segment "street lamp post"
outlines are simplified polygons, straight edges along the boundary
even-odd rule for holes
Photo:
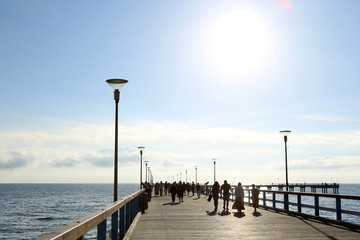
[[[283,130],[279,132],[284,135],[285,149],[285,163],[286,179],[286,192],[288,192],[288,173],[287,156],[287,136],[292,132],[289,130]],[[284,193],[285,210],[287,210],[289,209],[288,200],[288,194],[286,193],[285,195]]]
[[[113,198],[115,203],[117,201],[118,197],[118,105],[120,98],[120,90],[128,81],[124,79],[109,79],[105,81],[114,89],[115,111],[115,139],[114,160],[114,196]],[[112,224],[112,235],[114,239],[118,239],[117,225],[118,227],[118,212],[117,212],[112,215],[111,226]]]
[[[147,164],[149,161],[145,160],[147,161],[144,161],[146,166],[145,165],[145,169],[146,175],[145,180],[147,183],[147,173],[148,169]]]
[[[216,180],[216,160],[218,159],[212,159],[214,163],[214,184]]]
[[[279,132],[284,135],[285,149],[285,163],[286,179],[286,191],[288,191],[288,171],[287,156],[287,136],[292,132],[289,130],[283,130]]]
[[[188,181],[187,174],[187,170],[185,170],[186,172],[186,184]]]
[[[128,81],[124,79],[109,79],[105,81],[114,89],[115,110],[115,140],[114,161],[114,202],[118,201],[117,200],[118,190],[118,105],[120,98],[120,90]]]
[[[197,167],[199,166],[195,166],[195,184],[197,184]]]
[[[142,161],[143,149],[144,151],[145,147],[140,146],[142,147],[138,147],[138,148],[140,151],[140,191],[142,188]]]

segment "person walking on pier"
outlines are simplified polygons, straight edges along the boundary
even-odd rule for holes
[[[195,184],[193,181],[191,185],[192,196],[194,196],[195,190]]]
[[[200,198],[200,195],[201,187],[199,183],[197,183],[196,188],[197,197]]]
[[[241,183],[239,182],[237,187],[235,189],[235,201],[232,207],[233,209],[237,209],[237,211],[241,213],[241,210],[244,210],[244,190]]]
[[[171,196],[173,204],[174,202],[175,204],[175,199],[177,191],[177,186],[175,181],[170,187],[170,191],[169,189]]]
[[[160,196],[164,195],[163,194],[164,185],[162,181],[161,180],[159,186]]]
[[[180,181],[177,187],[177,194],[179,199],[179,203],[182,202],[183,202],[184,189],[183,186],[182,182]]]
[[[252,184],[252,190],[251,188],[252,198],[252,204],[254,208],[254,213],[258,212],[257,211],[258,206],[259,208],[259,196],[258,196],[260,192],[259,189],[258,190],[254,184]]]
[[[168,195],[169,185],[170,184],[166,181],[164,185],[164,194],[167,195]]]
[[[218,182],[216,181],[212,187],[212,193],[214,204],[214,212],[216,212],[218,208],[218,204],[219,194],[220,186]]]
[[[227,183],[227,180],[224,180],[224,184],[221,186],[221,190],[223,195],[223,207],[224,211],[228,211],[229,202],[230,198],[230,192],[231,188],[230,184]],[[226,210],[225,208],[226,205]]]

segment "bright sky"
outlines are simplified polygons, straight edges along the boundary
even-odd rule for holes
[[[280,130],[288,129],[292,131],[288,138],[288,158],[289,182],[321,182],[360,183],[360,177],[360,85],[360,30],[360,1],[266,0],[231,1],[197,0],[170,1],[164,0],[92,1],[4,0],[0,2],[0,79],[1,83],[0,106],[0,183],[92,183],[113,182],[114,130],[115,105],[113,99],[113,90],[104,80],[111,78],[125,78],[130,82],[122,88],[119,110],[119,183],[138,182],[140,177],[140,156],[137,146],[145,146],[143,161],[147,160],[155,181],[186,180],[195,182],[195,165],[199,182],[213,181],[213,158],[217,159],[216,178],[220,181],[251,183],[285,183],[284,142]]]

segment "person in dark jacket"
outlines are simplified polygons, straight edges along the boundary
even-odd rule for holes
[[[169,189],[171,196],[173,204],[175,201],[175,199],[177,191],[177,186],[175,181],[170,187],[170,191]]]
[[[224,212],[226,209],[226,211],[230,210],[228,209],[230,198],[230,192],[231,188],[230,184],[227,183],[227,180],[224,180],[224,184],[221,186],[221,190],[223,194],[223,198],[224,202],[223,201],[223,206]]]
[[[218,182],[216,181],[212,187],[212,193],[214,204],[214,208],[215,206],[214,212],[216,212],[218,208],[218,204],[219,194],[220,186]]]
[[[183,202],[184,188],[184,187],[181,181],[180,181],[177,187],[177,194],[179,199],[179,203],[182,202]]]

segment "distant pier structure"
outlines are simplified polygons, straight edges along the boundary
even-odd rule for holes
[[[295,191],[296,187],[297,189],[298,187],[300,192],[306,192],[306,188],[310,188],[310,192],[312,193],[316,193],[318,188],[323,193],[328,193],[328,189],[332,189],[332,193],[337,194],[339,193],[339,188],[340,184],[336,183],[297,183],[295,184],[288,184],[289,190],[290,191]],[[280,191],[282,191],[287,188],[285,184],[262,184],[257,186],[262,187],[266,187],[268,191],[269,190],[275,190],[272,188],[276,188]]]

